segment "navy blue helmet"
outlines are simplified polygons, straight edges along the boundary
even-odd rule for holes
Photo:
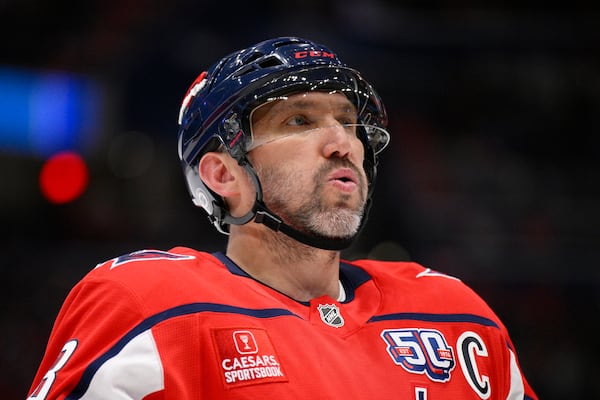
[[[282,37],[265,41],[228,55],[199,75],[189,89],[184,98],[179,115],[178,150],[190,194],[194,203],[206,210],[211,221],[220,232],[227,233],[229,224],[245,224],[253,219],[309,245],[330,249],[341,249],[347,247],[352,241],[333,238],[316,238],[290,228],[271,212],[263,202],[260,182],[247,158],[248,147],[251,142],[251,124],[250,117],[253,110],[273,98],[299,93],[315,91],[338,92],[345,94],[358,112],[359,136],[365,148],[364,166],[369,182],[369,201],[376,175],[377,155],[389,142],[389,135],[386,130],[387,116],[381,99],[369,83],[364,80],[358,71],[345,65],[333,51],[324,46],[305,39],[294,37]],[[198,174],[198,163],[203,154],[222,148],[247,169],[255,183],[257,194],[254,208],[244,216],[235,218],[229,214],[223,200],[204,185]]]

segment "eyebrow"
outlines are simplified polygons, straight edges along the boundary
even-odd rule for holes
[[[274,119],[278,113],[292,112],[297,111],[302,111],[314,109],[320,109],[320,102],[314,99],[282,97],[278,99],[273,99],[272,104],[266,103],[262,105],[263,109],[260,107],[255,110],[258,114],[252,116],[252,123],[253,125],[259,121],[270,121]],[[344,97],[334,102],[331,106],[335,111],[341,111],[346,113],[348,108],[350,108],[350,113],[357,116],[358,112],[355,106],[351,101]]]
[[[275,111],[275,112],[293,110],[302,110],[317,109],[321,108],[320,102],[313,100],[307,99],[291,100],[287,99],[283,100],[277,101],[268,112]],[[328,103],[328,106],[331,105],[332,109],[346,112],[349,108],[351,112],[356,113],[356,107],[348,100],[340,100],[341,101],[336,101],[335,104]]]

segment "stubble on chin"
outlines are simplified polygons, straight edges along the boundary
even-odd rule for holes
[[[288,173],[270,168],[257,168],[264,190],[264,200],[268,207],[283,219],[289,225],[303,232],[331,238],[349,238],[357,233],[363,217],[366,198],[366,182],[358,169],[348,161],[339,159],[332,160],[319,169],[313,178],[313,182],[317,182],[310,192],[305,188],[298,187],[298,182],[302,182],[300,174],[296,173]],[[360,197],[359,201],[353,201],[350,195],[341,194],[334,204],[326,204],[324,193],[325,177],[334,169],[339,167],[347,167],[352,168],[360,179],[359,185]],[[294,199],[304,198],[301,202],[293,207]]]

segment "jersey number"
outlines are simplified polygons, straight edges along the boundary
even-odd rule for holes
[[[55,381],[57,372],[63,367],[73,354],[78,344],[77,340],[74,339],[67,342],[63,347],[55,362],[45,375],[40,383],[31,395],[27,400],[41,400],[45,399]]]

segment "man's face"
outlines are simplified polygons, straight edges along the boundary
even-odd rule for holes
[[[346,97],[339,93],[310,92],[272,101],[258,108],[252,115],[253,139],[249,156],[261,181],[266,205],[288,224],[301,231],[328,237],[345,238],[354,235],[360,226],[367,194],[367,180],[363,169],[364,147],[355,132],[357,128],[345,124],[355,124],[357,120],[357,110]]]

